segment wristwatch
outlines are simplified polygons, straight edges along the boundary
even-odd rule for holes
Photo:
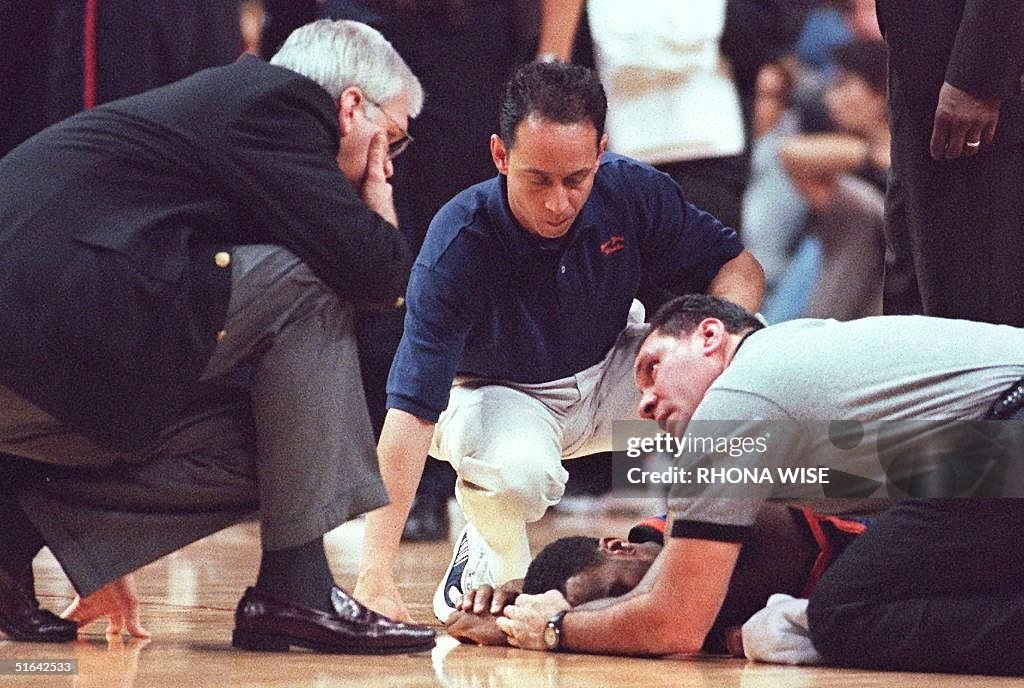
[[[543,638],[546,650],[551,651],[558,651],[562,643],[562,625],[563,619],[568,610],[562,610],[550,618],[547,623],[544,631]]]

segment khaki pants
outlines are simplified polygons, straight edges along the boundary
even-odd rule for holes
[[[638,349],[649,328],[643,324],[642,306],[636,301],[628,323],[603,361],[573,376],[541,384],[523,384],[466,378],[456,379],[447,409],[439,418],[432,441],[431,455],[449,462],[457,472],[456,495],[468,522],[476,528],[488,547],[488,575],[496,584],[523,577],[531,560],[525,524],[537,520],[562,497],[568,475],[560,461],[612,450],[612,421],[635,418],[640,396],[633,380],[633,363]]]

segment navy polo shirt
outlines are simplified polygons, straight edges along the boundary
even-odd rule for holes
[[[404,332],[388,380],[388,407],[401,409],[429,421],[435,421],[448,404],[450,386],[456,374],[523,383],[538,383],[571,376],[601,361],[625,325],[632,300],[644,286],[702,293],[724,263],[739,255],[743,247],[734,231],[685,201],[680,189],[668,176],[634,160],[606,153],[601,161],[590,196],[565,236],[551,241],[529,233],[517,223],[508,205],[506,180],[502,175],[464,190],[435,215],[413,268],[408,286]]]

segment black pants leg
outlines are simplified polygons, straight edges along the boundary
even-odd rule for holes
[[[858,538],[828,570],[812,594],[808,611],[811,637],[815,646],[829,664],[874,669],[992,674],[1024,674],[1024,548],[1021,535],[1024,528],[1024,499],[998,500],[907,500],[884,512],[864,535]]]

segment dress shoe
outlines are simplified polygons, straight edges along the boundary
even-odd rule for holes
[[[0,567],[0,629],[12,640],[30,642],[62,642],[75,640],[77,636],[77,623],[62,619],[48,610],[41,609],[31,587],[24,584],[25,576],[21,576],[19,580]]]
[[[449,523],[447,504],[447,497],[430,494],[418,494],[414,499],[402,536],[402,541],[417,542],[444,541],[448,539]]]
[[[255,588],[247,588],[236,610],[232,644],[236,647],[249,650],[286,651],[292,646],[299,646],[322,652],[364,654],[400,653],[427,650],[434,646],[435,631],[428,627],[397,622],[368,609],[335,585],[331,591],[332,612],[325,612],[270,596]]]

